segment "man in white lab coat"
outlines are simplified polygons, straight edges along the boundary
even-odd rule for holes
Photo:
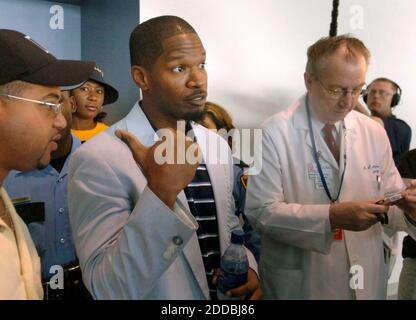
[[[371,119],[353,110],[365,84],[365,80],[370,54],[362,42],[348,36],[321,39],[309,48],[307,65],[304,79],[308,93],[286,110],[271,117],[263,123],[263,135],[262,152],[263,167],[260,175],[249,177],[246,204],[247,214],[253,225],[261,233],[263,246],[260,264],[261,285],[266,299],[384,299],[386,295],[387,278],[382,236],[383,227],[406,231],[414,237],[416,233],[416,185],[415,181],[406,189],[395,167],[389,142],[384,129]],[[395,206],[374,204],[390,192],[401,192],[403,199]]]

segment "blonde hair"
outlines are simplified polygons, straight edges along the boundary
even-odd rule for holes
[[[217,129],[221,129],[223,128],[229,131],[235,128],[232,122],[232,118],[231,117],[225,109],[219,105],[212,102],[207,101],[205,105],[204,113],[205,117],[207,115],[211,116],[212,119],[217,127]]]
[[[346,61],[356,61],[359,56],[363,56],[368,66],[371,54],[362,41],[348,34],[332,37],[326,37],[322,38],[316,42],[308,48],[307,55],[308,59],[306,67],[306,71],[311,74],[317,74],[319,69],[319,65],[323,59],[328,57],[335,53],[339,49],[344,47],[346,51],[345,56]]]

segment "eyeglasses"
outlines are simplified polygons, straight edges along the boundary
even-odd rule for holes
[[[361,86],[363,87],[352,89],[353,90],[348,90],[344,88],[329,89],[325,87],[323,83],[317,78],[315,77],[318,82],[323,89],[328,93],[328,97],[335,100],[339,99],[342,97],[347,96],[348,93],[352,93],[350,94],[355,98],[361,95],[365,95],[367,93],[367,89],[363,89],[366,85]]]
[[[378,90],[372,89],[373,90],[369,90],[368,93],[369,96],[375,96],[378,92],[378,95],[384,98],[388,96],[391,96],[395,94],[391,93],[390,93],[386,91],[382,90]]]
[[[62,102],[56,103],[47,102],[36,100],[20,97],[4,93],[0,93],[0,96],[4,96],[10,98],[26,101],[36,103],[49,108],[50,109],[55,110],[53,111],[57,114],[61,112],[63,105],[63,103]]]

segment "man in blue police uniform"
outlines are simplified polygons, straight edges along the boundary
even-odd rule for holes
[[[378,78],[373,80],[368,87],[368,94],[364,95],[363,98],[371,112],[372,118],[384,126],[388,136],[392,150],[395,163],[397,167],[400,156],[409,150],[411,138],[411,129],[408,124],[404,121],[395,117],[392,112],[395,107],[399,104],[401,97],[402,91],[399,85],[395,82],[387,78]]]
[[[68,163],[73,152],[81,145],[81,141],[71,133],[72,119],[71,114],[76,110],[76,105],[68,90],[64,90],[62,94],[63,105],[62,114],[66,118],[67,126],[59,133],[61,137],[58,143],[58,148],[51,155],[51,162],[46,168],[29,172],[11,171],[4,183],[5,187],[14,203],[16,210],[27,224],[41,260],[42,279],[44,288],[44,298],[48,300],[75,299],[87,299],[91,297],[83,285],[82,278],[73,242],[68,213],[67,196]],[[64,271],[63,288],[52,289],[51,285],[48,281],[58,272],[55,266],[62,266]]]
[[[261,245],[261,239],[259,233],[255,230],[253,228],[249,222],[244,212],[245,208],[246,191],[247,187],[247,182],[248,176],[244,173],[248,166],[241,164],[234,164],[233,168],[234,174],[233,196],[235,200],[235,205],[236,209],[235,212],[238,217],[243,220],[243,229],[245,236],[245,245],[253,254],[258,263],[260,259]]]

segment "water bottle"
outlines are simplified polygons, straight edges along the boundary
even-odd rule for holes
[[[240,229],[232,231],[231,238],[231,243],[222,256],[220,265],[221,267],[217,290],[217,295],[219,300],[239,300],[245,297],[230,297],[226,295],[226,292],[232,289],[239,287],[247,282],[248,265],[248,261],[245,247],[243,246],[244,242],[244,232]]]

